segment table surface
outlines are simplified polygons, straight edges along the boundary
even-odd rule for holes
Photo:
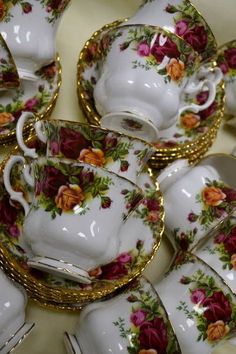
[[[76,121],[84,121],[84,116],[78,104],[76,89],[76,67],[80,51],[86,41],[92,34],[96,30],[100,28],[104,25],[118,19],[128,17],[136,11],[141,1],[139,0],[71,0],[71,4],[62,19],[57,35],[57,48],[60,55],[62,66],[62,84],[58,100],[54,111],[52,115],[52,119],[64,119]],[[29,301],[26,311],[26,320],[29,322],[35,322],[36,325],[33,331],[19,347],[14,352],[14,354],[61,354],[66,353],[63,341],[63,336],[64,330],[73,333],[78,318],[78,314],[55,311],[50,311],[34,304]],[[236,38],[236,26],[235,24],[236,12],[235,0],[192,0],[193,4],[197,7],[210,25],[219,45],[232,39]],[[160,248],[154,259],[146,270],[145,275],[155,284],[160,277],[167,269],[173,253],[168,241],[164,238]],[[223,124],[221,127],[216,140],[213,146],[208,153],[222,152],[230,153],[236,141],[236,130]],[[0,148],[0,157],[3,158],[5,154],[9,152],[10,148]],[[229,353],[226,348],[215,350],[214,354],[221,352],[225,354]]]

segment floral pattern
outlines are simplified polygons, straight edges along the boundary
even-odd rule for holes
[[[13,16],[10,10],[11,10],[12,6],[16,6],[17,5],[21,6],[22,11],[22,15],[32,13],[34,9],[33,1],[17,0],[0,0],[0,20],[2,20],[5,22],[9,22]],[[40,3],[49,15],[45,18],[49,23],[53,23],[60,17],[62,13],[66,8],[70,1],[71,0],[36,0],[41,2]]]
[[[129,219],[131,225],[133,220],[137,220],[141,228],[140,233],[129,231],[129,239],[132,240],[131,246],[127,246],[124,241],[121,242],[122,250],[116,259],[112,262],[100,268],[94,269],[90,271],[90,275],[93,279],[92,284],[88,285],[76,283],[70,280],[55,277],[49,274],[36,271],[28,268],[27,264],[28,254],[22,239],[22,226],[24,222],[24,212],[22,208],[18,203],[10,201],[7,193],[3,185],[2,178],[0,181],[0,234],[1,248],[6,249],[20,267],[25,282],[25,275],[31,276],[42,284],[46,284],[47,288],[74,289],[73,291],[78,291],[77,295],[77,303],[80,291],[86,292],[88,296],[96,291],[109,293],[122,284],[127,280],[138,274],[140,270],[144,268],[150,258],[157,249],[160,243],[160,240],[163,229],[163,204],[160,192],[156,190],[154,185],[147,172],[143,172],[139,178],[146,200],[150,200],[148,207],[146,202],[142,200]],[[42,190],[53,199],[53,207],[50,213],[54,214],[55,198],[57,195],[58,211],[66,208],[65,212],[69,212],[75,200],[79,199],[82,204],[84,200],[80,191],[76,188],[67,194],[64,188],[59,192],[61,185],[68,186],[65,181],[68,176],[64,176],[60,171],[56,171],[52,166],[47,177],[51,177],[38,186],[40,191]],[[12,185],[15,190],[23,192],[25,198],[30,205],[32,202],[32,190],[27,186],[22,178],[22,165],[15,165],[11,174]],[[40,156],[45,155],[45,145],[37,140],[30,140],[28,146],[32,148],[34,147]],[[131,194],[123,191],[127,206],[127,213],[132,205]],[[100,199],[103,208],[109,207],[111,201],[104,196],[106,198]],[[150,222],[148,216],[155,209],[155,218],[156,222]],[[127,240],[127,233],[124,232],[123,240]],[[76,184],[77,181],[73,180],[68,184]],[[6,258],[3,263],[7,266]],[[148,211],[143,213],[143,209]],[[62,193],[66,194],[65,198]]]
[[[223,270],[227,269],[236,271],[236,228],[235,221],[234,219],[230,219],[223,223],[216,235],[214,236],[213,243],[213,248],[209,249],[210,254],[218,254],[219,258],[221,262],[221,266]]]
[[[136,157],[137,166],[141,168],[148,160],[152,153],[152,148],[135,149],[134,146],[135,139],[133,142],[118,133],[106,131],[99,128],[89,126],[85,124],[77,125],[70,122],[55,122],[45,121],[43,123],[47,137],[49,141],[48,146],[48,155],[60,157],[64,157],[74,159],[97,166],[106,167],[117,162],[119,166],[117,172],[125,172],[129,170],[130,164],[129,153],[133,151],[132,155]]]
[[[181,353],[173,331],[162,306],[159,299],[149,290],[144,291],[141,287],[129,292],[129,296],[125,300],[132,304],[132,312],[129,318],[129,327],[124,318],[120,317],[112,323],[119,331],[121,337],[126,338],[129,343],[126,351],[131,354],[176,354]]]
[[[221,288],[218,285],[213,276],[204,273],[202,269],[197,269],[193,275],[189,276],[184,276],[180,279],[180,283],[188,286],[190,300],[193,305],[193,310],[190,311],[186,301],[181,301],[177,308],[177,310],[184,312],[187,318],[196,321],[197,327],[199,334],[197,341],[206,341],[213,346],[219,341],[234,336],[236,325],[236,305],[233,301],[233,297],[230,293],[223,292]]]
[[[3,88],[14,88],[18,86],[19,86],[19,77],[15,64],[7,47],[3,39],[0,34],[0,49],[1,53],[0,62],[0,87]]]
[[[9,91],[2,96],[2,100],[0,106],[0,136],[4,137],[16,128],[17,122],[22,112],[32,112],[38,114],[43,114],[48,108],[53,99],[53,97],[57,88],[58,74],[58,68],[56,63],[51,64],[51,65],[44,67],[36,73],[39,77],[39,81],[38,85],[34,90],[32,96],[32,92],[26,92],[24,86],[14,91],[10,97]]]
[[[217,60],[217,63],[221,70],[224,75],[226,75],[223,79],[227,81],[225,82],[232,82],[234,79],[235,74],[236,76],[236,41],[231,41],[219,49]]]
[[[165,82],[167,83],[171,81],[181,84],[183,78],[187,76],[191,76],[195,71],[199,65],[198,58],[190,46],[187,46],[183,41],[169,33],[162,32],[152,28],[144,27],[139,27],[135,28],[128,29],[128,36],[125,42],[120,44],[120,51],[124,51],[131,46],[133,50],[135,50],[140,58],[140,60],[136,60],[132,62],[134,69],[139,68],[146,70],[154,69],[159,75],[163,75]]]
[[[197,51],[201,55],[203,60],[211,58],[212,56],[216,54],[216,42],[214,37],[210,29],[198,12],[188,0],[183,0],[181,4],[177,6],[171,4],[171,0],[165,9],[167,13],[173,14],[174,18],[175,28],[175,33],[181,37]]]
[[[202,211],[198,214],[191,210],[187,217],[187,222],[194,226],[190,229],[185,231],[177,228],[175,229],[173,234],[175,241],[179,247],[183,250],[187,250],[194,241],[198,233],[198,228],[193,225],[197,222],[201,225],[201,230],[207,231],[217,222],[225,218],[235,209],[236,205],[236,191],[222,182],[214,180],[214,181],[207,180],[206,184],[202,191],[196,196],[196,202],[202,204]]]

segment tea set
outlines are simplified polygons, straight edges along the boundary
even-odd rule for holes
[[[49,308],[80,311],[74,333],[64,332],[64,343],[68,354],[103,353],[162,354],[216,353],[226,346],[233,353],[236,349],[236,290],[235,281],[236,259],[236,185],[233,173],[236,167],[235,154],[212,154],[202,158],[215,139],[224,111],[224,94],[226,113],[235,115],[234,98],[235,40],[218,48],[213,33],[204,19],[188,0],[145,0],[132,17],[105,26],[91,37],[82,50],[78,64],[78,96],[88,123],[48,119],[56,102],[61,80],[60,61],[55,49],[55,38],[60,20],[70,1],[33,0],[26,2],[4,1],[0,29],[1,56],[0,75],[1,104],[0,123],[0,141],[4,143],[16,138],[17,146],[1,165],[0,176],[0,267],[0,293],[0,354],[8,354],[33,330],[34,324],[26,321],[25,309],[29,298]],[[174,252],[171,264],[162,278],[153,284],[141,274],[157,255],[163,235],[169,240]],[[44,43],[38,35],[39,31],[45,37]]]

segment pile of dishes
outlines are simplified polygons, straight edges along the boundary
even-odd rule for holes
[[[191,162],[197,162],[202,157],[212,144],[215,138],[223,116],[224,98],[224,91],[221,72],[216,66],[217,45],[213,34],[204,19],[190,2],[185,0],[161,1],[156,0],[144,2],[134,16],[127,20],[117,21],[106,26],[94,33],[92,37],[87,41],[80,55],[77,76],[79,101],[90,123],[97,124],[144,138],[152,142],[156,148],[156,152],[150,160],[152,167],[161,168],[178,158],[187,158]],[[172,88],[177,85],[178,91]],[[209,93],[213,95],[209,101]]]

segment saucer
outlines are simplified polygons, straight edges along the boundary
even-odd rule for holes
[[[27,263],[30,253],[26,246],[22,243],[21,231],[24,220],[24,213],[21,207],[16,203],[11,203],[2,182],[0,188],[2,199],[0,203],[2,210],[0,221],[2,226],[0,236],[1,243],[0,248],[0,258],[7,273],[23,285],[30,296],[33,296],[41,302],[50,301],[57,303],[83,303],[87,301],[98,299],[110,294],[129,282],[140,274],[151,260],[159,247],[164,227],[164,223],[163,200],[158,188],[151,179],[151,171],[149,168],[149,172],[142,172],[138,178],[138,184],[143,190],[145,197],[142,201],[137,209],[130,217],[121,229],[120,234],[121,245],[118,257],[110,263],[91,271],[92,285],[81,284],[42,272],[28,268]],[[13,184],[18,191],[23,191],[24,195],[30,204],[31,198],[31,192],[27,188],[21,177],[21,167],[17,165],[12,174],[12,180]],[[12,154],[19,153],[19,151],[16,147]],[[1,166],[1,172],[3,172],[4,162]]]
[[[12,336],[0,349],[1,354],[7,354],[14,350],[28,335],[31,332],[35,325],[34,323],[26,323],[20,328],[19,328],[17,332],[12,335]]]
[[[42,68],[36,73],[38,77],[37,81],[32,81],[22,80],[19,87],[14,90],[1,91],[0,96],[0,145],[11,141],[15,139],[16,129],[16,125],[22,111],[34,112],[36,116],[36,120],[42,119],[50,115],[55,105],[61,83],[61,69],[59,57],[58,55],[55,62],[47,66]],[[30,119],[24,129],[24,133],[28,132],[35,122],[32,118],[31,122]]]
[[[218,129],[223,116],[224,98],[224,87],[222,82],[217,85],[217,92],[215,100],[209,108],[196,114],[190,113],[183,113],[175,125],[169,129],[161,130],[159,140],[153,143],[157,150],[156,154],[154,154],[150,161],[151,165],[159,162],[161,158],[168,159],[171,154],[174,158],[178,154],[178,158],[183,157],[184,154],[191,158],[195,154],[195,150],[204,142],[208,143],[207,150],[215,139],[215,134],[211,141],[209,137],[210,134]],[[104,49],[104,45],[109,45],[109,38],[106,38],[105,34],[109,29],[114,28],[126,20],[120,20],[106,25],[94,33],[91,37],[85,44],[80,54],[77,67],[77,92],[79,101],[89,122],[98,125],[101,118],[96,109],[93,97],[93,93],[94,87],[99,77],[102,63],[102,52]],[[201,92],[197,97],[186,95],[183,95],[181,105],[186,105],[186,103],[195,102],[202,104],[207,98],[207,92]],[[101,36],[104,39],[101,41]]]

